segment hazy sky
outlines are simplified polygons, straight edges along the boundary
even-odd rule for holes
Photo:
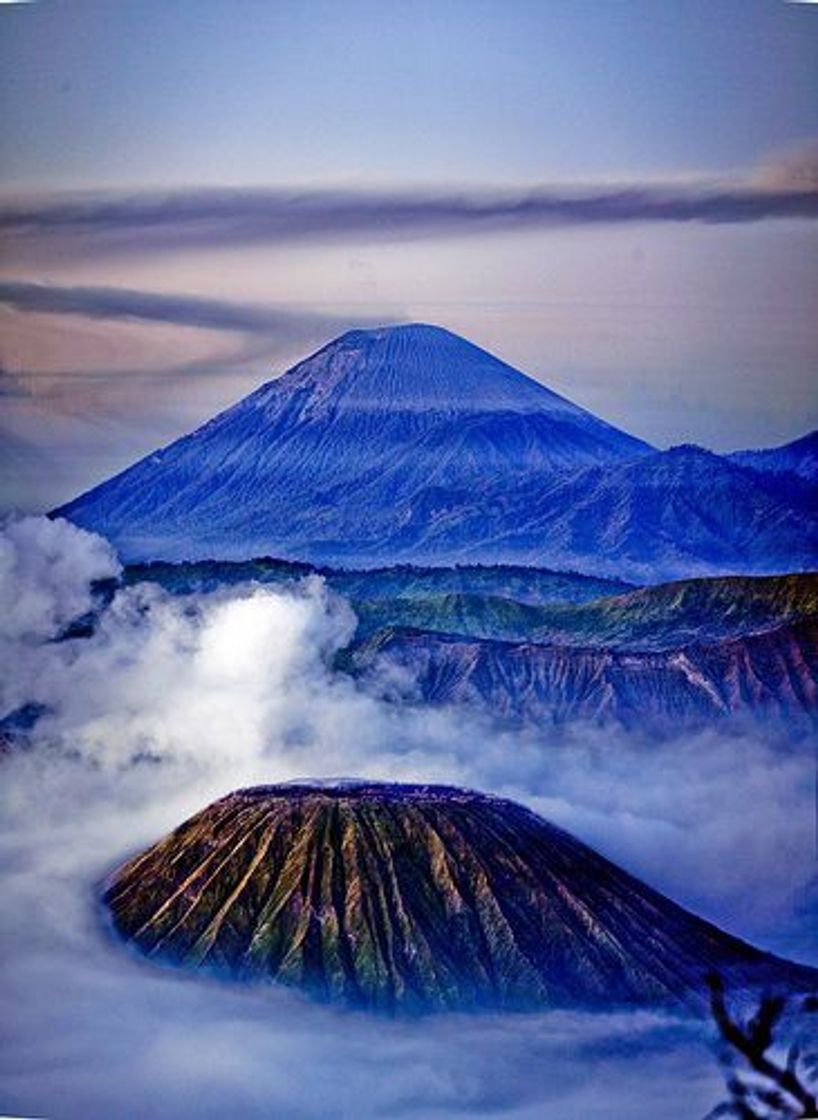
[[[723,171],[752,164],[774,147],[803,139],[818,128],[815,10],[774,0],[625,0],[615,2],[398,0],[344,3],[199,0],[126,3],[41,0],[2,12],[2,84],[5,109],[3,160],[8,184],[28,189],[109,186],[326,182],[328,178],[525,181],[566,176]]]
[[[427,2],[100,2],[38,0],[0,6],[0,227],[5,233],[0,260],[0,432],[3,437],[4,503],[38,508],[62,500],[203,419],[353,322],[431,320],[467,335],[611,421],[661,445],[692,440],[719,449],[783,442],[818,424],[818,222],[818,5],[769,0]],[[31,283],[73,290],[43,303]],[[126,290],[132,303],[112,307],[109,289]],[[178,301],[156,314],[156,293]],[[571,208],[578,192],[587,202],[580,216]]]

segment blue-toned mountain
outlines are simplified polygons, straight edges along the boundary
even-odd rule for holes
[[[512,552],[519,562],[539,563],[545,549],[548,565],[643,583],[720,574],[771,574],[810,570],[818,566],[818,522],[801,488],[770,483],[753,472],[700,447],[685,445],[618,463],[600,464],[559,480],[546,491],[518,491],[508,512],[509,533],[495,536],[478,551],[490,563]]]
[[[815,430],[789,443],[773,448],[737,451],[730,454],[726,457],[739,465],[749,467],[759,472],[772,475],[792,474],[813,485],[818,484],[818,430]]]
[[[774,497],[781,498],[786,502],[799,504],[813,520],[818,516],[818,429],[785,445],[764,449],[738,451],[725,456],[729,461],[752,471]]]
[[[411,325],[347,333],[188,436],[159,451],[57,511],[78,524],[108,536],[126,560],[244,559],[265,556],[358,568],[390,564],[519,563],[638,581],[730,572],[776,572],[818,567],[818,528],[797,501],[767,487],[758,474],[697,449],[656,453],[646,444],[604,422],[462,338],[435,326]]]

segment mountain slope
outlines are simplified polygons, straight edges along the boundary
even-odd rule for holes
[[[343,567],[378,567],[388,564],[521,564],[638,582],[732,573],[770,573],[818,568],[818,520],[798,494],[770,484],[756,472],[694,447],[660,452],[605,423],[473,345],[440,328],[414,325],[348,333],[195,431],[55,512],[112,540],[126,560],[245,559],[264,555]]]
[[[204,561],[174,564],[164,562],[130,565],[125,568],[122,578],[129,584],[145,581],[156,582],[175,594],[199,592],[252,581],[264,584],[289,584],[311,574],[320,574],[333,589],[357,604],[362,602],[383,603],[386,611],[397,598],[417,602],[441,596],[501,597],[523,604],[579,603],[632,591],[633,586],[622,581],[598,579],[573,573],[512,566],[479,566],[435,567],[399,566],[359,571],[328,568],[266,558],[259,558],[249,561]]]
[[[427,591],[409,594],[413,586],[408,580],[403,586],[396,580],[394,598],[367,594],[366,576],[359,576],[347,591],[360,622],[355,639],[389,627],[408,628],[489,639],[643,651],[662,650],[774,630],[788,624],[818,618],[818,573],[763,577],[723,577],[662,584],[615,595],[568,602],[531,603],[503,594],[448,591],[429,582]],[[344,578],[335,583],[330,576],[331,585],[344,592]]]
[[[502,719],[544,726],[583,720],[642,729],[658,736],[704,726],[724,717],[749,715],[784,722],[792,735],[813,731],[818,721],[818,623],[813,619],[759,634],[648,652],[527,642],[504,642],[398,628],[384,630],[362,642],[346,656],[349,669],[377,681],[403,680],[411,697],[433,704],[476,704]],[[383,675],[384,663],[401,671]]]
[[[814,521],[818,516],[818,431],[814,431],[801,438],[781,446],[767,449],[740,451],[729,454],[725,458],[739,466],[752,471],[774,498],[803,509],[806,517]]]
[[[58,513],[109,536],[127,559],[242,558],[264,555],[338,563],[362,555],[377,556],[386,542],[400,538],[417,518],[435,521],[447,507],[456,507],[489,484],[500,493],[577,466],[622,459],[649,450],[647,445],[606,424],[482,350],[440,328],[418,325],[346,334],[194,432],[63,507]]]
[[[503,535],[496,533],[473,547],[487,562],[509,554],[530,563],[585,571],[591,562],[596,575],[629,579],[634,582],[657,582],[698,576],[738,573],[770,574],[818,567],[818,520],[799,504],[791,504],[769,490],[755,474],[701,448],[684,446],[603,467],[592,467],[559,481],[545,491],[519,490],[506,510],[506,520],[515,527]]]
[[[809,483],[818,484],[818,429],[789,443],[774,448],[746,450],[731,453],[724,457],[741,466],[749,467],[761,473],[776,475],[792,474]]]
[[[294,984],[322,997],[385,1010],[428,1010],[487,1006],[524,1008],[548,1005],[704,1004],[704,975],[718,969],[737,987],[781,986],[803,991],[818,986],[818,973],[762,953],[675,905],[566,833],[512,802],[450,787],[343,783],[331,785],[288,784],[239,791],[206,808],[162,841],[111,874],[103,895],[118,933],[151,958],[240,979]]]

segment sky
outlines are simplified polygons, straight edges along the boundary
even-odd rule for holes
[[[818,425],[818,223],[818,5],[769,0],[563,2],[275,2],[35,0],[0,4],[0,464],[3,508],[48,509],[194,426],[349,326],[415,320],[434,322],[466,335],[597,414],[660,446],[694,441],[718,450],[783,443]]]

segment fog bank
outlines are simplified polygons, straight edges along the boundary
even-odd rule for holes
[[[28,519],[7,525],[0,546],[4,657],[9,669],[0,697],[0,718],[28,703],[44,708],[26,749],[13,742],[0,763],[0,864],[4,903],[0,916],[1,993],[8,1008],[0,1078],[0,1111],[54,1117],[366,1116],[655,1117],[674,1100],[673,1115],[698,1117],[719,1100],[720,1080],[703,1028],[653,1015],[443,1015],[421,1022],[390,1021],[315,1005],[281,989],[246,990],[178,975],[135,959],[108,935],[94,896],[95,884],[117,863],[211,801],[237,787],[300,777],[356,776],[460,783],[522,800],[678,900],[744,936],[810,956],[808,920],[796,905],[813,871],[811,758],[752,733],[692,737],[655,748],[598,730],[576,728],[557,740],[548,732],[510,733],[471,713],[388,704],[331,668],[333,654],[349,640],[356,623],[349,606],[315,577],[289,589],[247,586],[177,599],[150,583],[119,590],[89,638],[53,641],[93,603],[91,581],[116,575],[118,563],[105,542],[59,521]]]

